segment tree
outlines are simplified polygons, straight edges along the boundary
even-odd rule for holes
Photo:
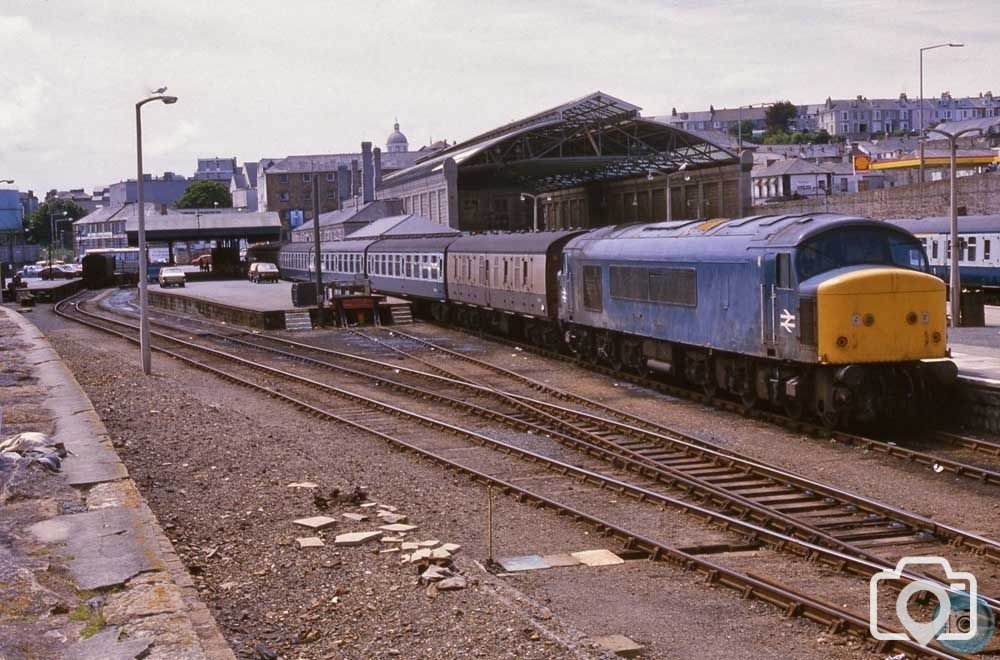
[[[797,117],[797,107],[789,101],[784,101],[775,103],[766,109],[765,117],[766,128],[768,132],[787,132],[789,128],[789,124]]]
[[[812,144],[829,144],[832,137],[826,129],[821,129],[817,131],[812,140]]]
[[[194,180],[187,188],[182,196],[175,204],[176,208],[213,208],[216,204],[222,208],[232,208],[232,197],[227,187],[218,181],[204,180]]]
[[[792,138],[790,134],[784,131],[769,131],[764,135],[763,143],[768,145],[783,144],[789,144],[792,142]]]
[[[23,224],[26,235],[26,240],[30,243],[47,245],[52,242],[51,228],[53,219],[57,225],[57,236],[60,228],[66,231],[70,222],[80,219],[88,214],[87,210],[71,200],[57,199],[47,201],[39,206],[32,214],[25,216]]]
[[[744,143],[749,142],[753,142],[753,120],[742,120],[738,126],[732,126],[729,132],[731,136],[738,137],[741,132],[742,134],[742,140]]]

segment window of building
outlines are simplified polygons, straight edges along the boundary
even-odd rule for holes
[[[280,175],[279,176],[279,182],[287,184],[289,181],[289,176],[286,174],[282,174]]]
[[[325,180],[328,182],[333,182],[335,179],[335,174],[331,172],[325,174]]]
[[[310,173],[303,173],[302,176],[302,181],[308,183],[312,181],[312,174]]]
[[[842,193],[844,193],[848,192],[848,180],[846,177],[842,177],[840,181],[840,189]]]
[[[289,200],[289,193],[287,192],[279,192],[278,197],[279,195],[279,201],[284,202],[288,202]]]

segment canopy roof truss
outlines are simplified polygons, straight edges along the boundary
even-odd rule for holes
[[[593,182],[672,172],[686,164],[688,170],[737,163],[736,154],[703,138],[663,123],[640,117],[638,107],[599,92],[533,116],[504,126],[452,147],[413,168],[428,167],[453,156],[460,167],[460,176],[499,178],[522,186],[524,190],[538,193],[582,185]]]

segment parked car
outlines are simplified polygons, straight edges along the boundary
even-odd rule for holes
[[[158,276],[158,282],[161,288],[165,288],[168,286],[174,286],[185,287],[186,281],[185,271],[179,267],[164,267],[160,269]]]
[[[70,279],[77,276],[72,269],[63,264],[43,268],[38,272],[38,276],[43,280],[64,279]]]
[[[249,280],[256,283],[267,282],[277,282],[279,274],[278,268],[275,264],[268,262],[255,262],[250,265],[249,272]]]
[[[16,274],[25,279],[30,278],[35,278],[39,277],[40,267],[35,265],[28,265],[19,270],[18,270]]]

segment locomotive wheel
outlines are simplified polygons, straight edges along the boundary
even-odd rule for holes
[[[793,421],[798,421],[803,417],[804,408],[801,401],[797,399],[789,399],[787,398],[783,400],[783,409],[786,416]]]
[[[817,416],[820,424],[823,428],[829,431],[835,430],[840,425],[841,419],[841,415],[836,411],[822,411],[824,412],[819,412]]]

